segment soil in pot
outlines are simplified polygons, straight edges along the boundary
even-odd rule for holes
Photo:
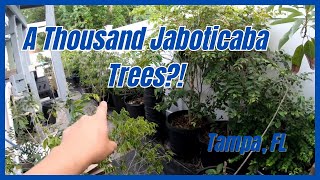
[[[144,106],[143,97],[139,96],[129,96],[125,98],[125,104],[126,108],[129,113],[130,117],[137,118],[139,116],[145,117],[143,116],[145,115]]]
[[[161,102],[162,100],[162,98],[157,98],[155,95],[155,91],[154,93],[155,88],[151,87],[144,89],[144,94],[143,99],[144,103],[145,115],[146,119],[150,122],[156,123],[158,125],[157,127],[157,131],[154,137],[157,139],[162,140],[166,139],[165,138],[165,115],[161,112],[157,111],[155,108],[156,104]]]
[[[201,127],[196,127],[192,126],[189,122],[188,115],[188,111],[186,110],[182,110],[184,111],[178,111],[170,114],[167,119],[166,124],[167,129],[168,133],[168,137],[171,150],[177,155],[175,156],[181,157],[186,159],[190,159],[195,157],[200,154],[198,153],[200,152],[199,141],[198,137],[201,130]]]

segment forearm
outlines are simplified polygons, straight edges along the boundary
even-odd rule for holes
[[[87,162],[82,158],[77,158],[72,156],[72,152],[68,152],[60,146],[56,147],[50,152],[48,156],[27,172],[25,173],[26,175],[39,174],[71,174],[80,174],[91,164]]]

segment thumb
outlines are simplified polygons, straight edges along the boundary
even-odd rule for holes
[[[108,107],[106,102],[105,101],[101,101],[99,106],[97,108],[96,114],[94,114],[98,117],[97,118],[105,120],[106,118]]]

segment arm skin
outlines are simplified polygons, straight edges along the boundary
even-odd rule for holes
[[[64,130],[61,143],[58,147],[53,148],[49,155],[31,169],[25,173],[26,175],[45,174],[81,174],[90,164],[97,163],[103,160],[108,156],[116,149],[117,145],[114,141],[109,140],[108,136],[107,119],[106,115],[107,113],[107,102],[102,101],[97,109],[97,113],[92,116],[83,116],[75,123],[71,126]]]

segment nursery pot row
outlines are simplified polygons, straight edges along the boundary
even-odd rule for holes
[[[115,110],[119,113],[123,107],[124,108],[129,112],[130,117],[136,118],[139,116],[144,116],[145,114],[144,110],[144,106],[143,102],[139,103],[133,103],[135,102],[134,100],[136,97],[136,95],[132,94],[112,94],[112,100]]]

